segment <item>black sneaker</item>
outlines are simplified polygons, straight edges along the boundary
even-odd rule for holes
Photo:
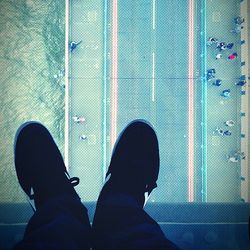
[[[25,193],[28,195],[30,199],[34,199],[36,209],[37,208],[43,205],[47,200],[59,195],[66,194],[73,195],[75,198],[80,199],[73,187],[79,183],[79,178],[70,178],[65,166],[62,156],[51,135],[47,129],[42,124],[35,122],[26,122],[18,130],[15,137],[14,148],[14,154],[15,166],[18,180]]]
[[[165,242],[165,238],[158,225],[146,213],[143,209],[145,202],[145,193],[150,194],[153,189],[157,186],[156,183],[159,171],[159,152],[157,136],[153,128],[146,121],[140,120],[135,120],[128,125],[123,131],[118,138],[114,148],[106,178],[107,180],[100,193],[97,203],[92,226],[93,238],[93,249],[108,249],[112,250],[123,249],[160,249],[158,248],[141,248],[146,243],[151,242],[151,239],[155,233]],[[153,233],[151,232],[153,227]]]
[[[149,123],[143,120],[135,120],[126,127],[120,135],[114,147],[110,165],[106,177],[110,177],[110,178],[105,185],[103,190],[110,191],[120,192],[129,194],[136,198],[139,203],[143,206],[145,201],[144,196],[145,193],[150,194],[153,189],[157,187],[156,180],[157,182],[159,171],[159,150],[157,137],[155,131]]]

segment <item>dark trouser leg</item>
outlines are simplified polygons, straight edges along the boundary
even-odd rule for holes
[[[93,223],[93,231],[94,245],[93,249],[107,249],[111,250],[130,249],[142,249],[146,250],[150,249],[154,250],[165,249],[179,249],[173,243],[166,238],[160,227],[137,203],[131,196],[119,193],[116,193],[107,195],[101,195],[96,210],[95,217]]]
[[[23,240],[14,247],[15,250],[25,249],[26,250],[32,249],[33,250],[51,249],[55,250],[59,249],[80,250],[90,249],[91,243],[91,229],[88,217],[87,210],[80,200],[69,195],[62,195],[49,200],[34,213],[27,226]]]

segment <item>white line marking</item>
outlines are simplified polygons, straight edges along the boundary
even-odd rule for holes
[[[112,70],[112,81],[111,98],[112,96],[111,103],[111,146],[112,148],[115,143],[115,142],[117,135],[117,112],[118,106],[117,108],[118,102],[117,98],[118,92],[118,85],[117,81],[118,73],[118,25],[118,0],[113,0],[112,11]]]
[[[194,75],[193,71],[194,67],[194,49],[193,45],[194,41],[194,0],[189,0],[189,22],[188,53],[188,92],[189,96],[188,103],[188,192],[188,201],[193,203],[194,199],[194,79],[193,81]]]
[[[153,31],[155,29],[156,19],[156,5],[155,0],[153,0],[153,11],[152,15],[153,13],[152,18],[153,20],[152,21]]]
[[[65,128],[64,133],[65,131],[65,136],[64,159],[66,168],[68,169],[69,165],[69,118],[69,0],[65,0]]]
[[[153,51],[152,56],[152,100],[154,103],[155,99],[155,54]]]

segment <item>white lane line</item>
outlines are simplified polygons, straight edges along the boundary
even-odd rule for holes
[[[155,99],[155,54],[153,51],[152,56],[152,100],[154,103]]]
[[[64,131],[65,135],[64,157],[65,165],[68,170],[69,164],[69,0],[65,0],[65,127]]]
[[[152,17],[152,25],[153,31],[155,29],[156,19],[156,4],[155,0],[153,0],[153,4]]]
[[[188,52],[188,92],[189,96],[188,103],[188,201],[193,203],[194,199],[194,78],[194,71],[193,73],[194,65],[194,46],[193,48],[194,40],[194,0],[189,0],[189,21]]]
[[[112,97],[111,104],[111,146],[112,148],[115,143],[115,142],[117,135],[117,118],[118,100],[118,96],[117,98],[118,92],[118,85],[117,81],[118,67],[118,19],[118,0],[113,0],[112,7],[112,82],[111,99]]]

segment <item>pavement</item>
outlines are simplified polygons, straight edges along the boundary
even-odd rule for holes
[[[70,1],[70,41],[82,42],[71,52],[69,69],[70,115],[69,114],[70,122],[69,167],[71,175],[76,175],[80,177],[80,183],[77,189],[83,200],[87,201],[96,200],[98,196],[102,183],[102,143],[103,95],[103,18],[103,9],[102,0],[98,1]],[[82,124],[75,124],[72,118],[75,115],[86,117],[86,122]],[[81,135],[87,136],[87,140],[80,141],[79,137]]]

